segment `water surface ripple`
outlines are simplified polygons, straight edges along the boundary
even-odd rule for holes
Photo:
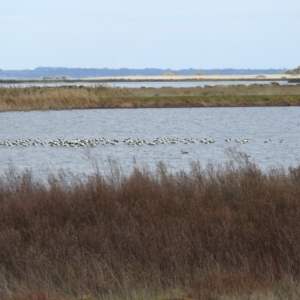
[[[250,160],[256,163],[263,169],[276,166],[297,166],[300,162],[299,158],[300,140],[299,136],[300,124],[300,107],[244,107],[242,108],[191,108],[103,109],[50,111],[6,112],[0,114],[0,137],[1,169],[5,170],[11,164],[22,170],[28,168],[37,171],[57,170],[61,168],[77,173],[83,173],[90,174],[93,170],[93,161],[97,161],[100,168],[105,168],[108,159],[115,160],[122,165],[124,170],[132,169],[134,165],[140,166],[147,165],[152,168],[160,161],[165,162],[172,170],[187,169],[191,161],[198,161],[203,165],[209,163],[221,163],[230,160],[226,151],[229,147],[244,152],[250,156]],[[99,139],[99,143],[95,145],[72,147],[52,146],[48,143],[58,139],[66,141],[81,139]],[[27,145],[11,145],[17,140],[30,140]],[[143,141],[142,145],[127,144],[124,140]],[[45,146],[40,145],[32,146],[35,139],[45,142]],[[115,145],[108,143],[104,146],[103,141],[119,140]],[[156,140],[165,141],[153,145],[145,144]],[[213,139],[214,143],[203,143],[204,139]],[[177,143],[171,143],[167,141],[178,139]],[[198,140],[196,142],[188,142],[184,139]],[[229,137],[232,142],[225,142]]]

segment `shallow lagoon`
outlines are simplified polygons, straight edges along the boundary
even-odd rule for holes
[[[210,162],[215,164],[227,162],[230,158],[227,153],[229,148],[246,153],[252,161],[258,164],[263,169],[280,166],[288,167],[300,165],[300,138],[299,134],[300,126],[300,107],[244,107],[242,108],[191,108],[127,109],[102,109],[51,111],[7,112],[0,114],[0,142],[7,140],[11,146],[0,145],[1,161],[1,169],[5,170],[9,165],[13,165],[22,170],[28,168],[35,172],[56,171],[62,168],[79,174],[83,173],[88,174],[94,171],[95,161],[101,169],[106,168],[109,160],[118,162],[125,171],[131,170],[133,166],[148,166],[153,169],[159,161],[165,162],[171,170],[188,169],[190,161],[199,161],[203,166]],[[48,143],[57,139],[70,140],[93,138],[120,141],[116,145],[100,143],[91,147],[53,147]],[[129,145],[123,141],[129,138],[134,141],[138,139],[152,142],[157,139],[178,139],[178,143],[159,143],[155,145]],[[12,145],[13,141],[20,140],[31,140],[28,147]],[[35,139],[45,142],[45,146],[32,144]],[[204,139],[214,139],[214,143],[205,144],[200,141]],[[196,139],[197,143],[184,143],[183,139]],[[247,139],[252,142],[241,143],[234,140],[242,140]],[[227,138],[231,138],[231,142],[225,142]]]
[[[17,84],[5,83],[0,83],[0,87],[22,87],[37,86],[41,87],[72,86],[95,86],[101,84],[107,85],[112,87],[131,88],[159,88],[166,87],[183,88],[196,87],[213,86],[222,85],[226,86],[233,85],[243,85],[248,86],[254,84],[265,85],[269,85],[275,82],[280,85],[296,85],[296,83],[289,83],[286,81],[252,81],[250,80],[246,81],[242,81],[236,80],[234,81],[131,81],[109,82],[97,82],[99,83],[91,82],[68,82],[43,83],[21,83]]]

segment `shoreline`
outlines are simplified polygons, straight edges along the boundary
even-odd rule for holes
[[[253,81],[261,82],[268,81],[285,81],[287,82],[291,80],[293,81],[300,82],[300,75],[280,74],[259,74],[255,75],[187,75],[183,76],[179,75],[171,75],[149,76],[130,76],[98,77],[76,78],[49,78],[41,79],[43,78],[21,79],[12,79],[0,78],[0,84],[5,84],[10,83],[14,84],[23,83],[48,83],[63,82],[67,83],[82,82],[100,83],[115,82],[165,82],[172,81],[176,82],[193,81],[199,82],[208,81]]]

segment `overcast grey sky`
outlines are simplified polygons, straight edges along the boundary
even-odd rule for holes
[[[0,69],[31,69],[41,66],[53,67],[122,68],[170,68],[174,69],[193,68],[293,68],[300,65],[300,0],[151,0],[2,0],[0,4]]]

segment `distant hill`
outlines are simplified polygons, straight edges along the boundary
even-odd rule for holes
[[[215,74],[222,75],[240,75],[263,74],[283,74],[287,69],[215,69],[184,69],[178,70],[153,68],[139,69],[130,69],[126,68],[116,69],[112,69],[104,68],[100,69],[90,68],[68,68],[60,67],[56,68],[44,67],[39,67],[33,70],[0,70],[0,78],[23,79],[28,78],[55,78],[64,76],[68,78],[83,78],[90,77],[113,76],[156,76],[166,74],[191,75],[200,74],[211,75]]]

